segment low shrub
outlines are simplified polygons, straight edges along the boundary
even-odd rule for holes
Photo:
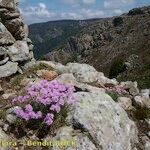
[[[120,24],[123,24],[123,18],[121,17],[116,17],[115,19],[114,17],[113,24],[115,27],[122,25]]]
[[[69,107],[69,106],[73,104],[75,100],[74,96],[73,98],[74,87],[67,85],[62,84],[55,80],[54,80],[50,82],[46,80],[41,80],[40,82],[32,84],[25,88],[25,90],[24,94],[19,96],[15,98],[12,102],[15,106],[19,106],[19,107],[15,109],[15,113],[18,118],[17,122],[18,122],[19,119],[19,126],[20,128],[20,121],[23,128],[28,128],[34,130],[39,130],[39,131],[43,132],[44,129],[49,130],[53,124],[53,123],[58,126],[54,128],[59,127],[64,121],[67,114],[66,114]],[[18,123],[16,123],[16,128],[18,124]],[[38,133],[41,134],[40,132]]]

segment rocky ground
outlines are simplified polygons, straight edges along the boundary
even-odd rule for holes
[[[1,80],[0,85],[1,112],[0,129],[0,140],[14,139],[18,140],[20,145],[19,149],[33,149],[30,147],[27,148],[24,144],[26,140],[62,140],[67,139],[65,140],[75,139],[76,143],[75,147],[66,147],[64,149],[99,150],[103,149],[106,150],[132,150],[130,149],[139,150],[149,150],[150,146],[150,137],[149,133],[150,125],[150,89],[140,90],[137,87],[137,83],[129,81],[125,82],[118,82],[114,79],[109,79],[102,73],[96,71],[93,67],[86,64],[69,63],[65,67],[61,64],[45,61],[36,62],[36,65],[25,71],[22,75],[18,74],[13,77],[9,77]],[[46,79],[50,81],[55,79],[64,84],[72,84],[76,89],[74,95],[76,99],[75,104],[68,113],[66,120],[64,125],[56,129],[53,135],[49,134],[43,139],[39,139],[33,131],[28,131],[28,135],[18,138],[9,129],[11,125],[15,122],[16,118],[13,113],[14,107],[11,106],[11,100],[27,85],[36,82],[42,79]],[[60,147],[43,148],[37,147],[37,149],[60,149]]]

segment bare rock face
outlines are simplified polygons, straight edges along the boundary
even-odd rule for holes
[[[102,92],[96,93],[83,92],[79,92],[75,94],[77,101],[75,105],[70,113],[68,117],[68,123],[73,125],[75,129],[79,129],[89,134],[93,142],[97,149],[110,150],[129,150],[134,148],[136,143],[137,141],[138,143],[137,136],[137,130],[135,125],[134,122],[129,119],[125,111],[110,98],[109,96]]]
[[[28,26],[24,24],[19,11],[17,7],[18,1],[19,0],[0,0],[0,69],[1,73],[0,74],[0,78],[9,76],[17,72],[17,69],[16,69],[18,65],[20,66],[19,62],[24,62],[24,61],[28,62],[33,58],[33,54],[32,52],[33,48],[32,41],[28,39]],[[7,64],[14,64],[16,66],[13,68],[9,68],[12,66]],[[5,72],[2,71],[5,70]],[[15,62],[17,63],[12,63]],[[7,65],[7,69],[6,67]]]

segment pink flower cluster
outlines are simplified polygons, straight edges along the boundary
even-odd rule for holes
[[[123,87],[119,86],[114,86],[116,87],[107,87],[105,88],[107,92],[115,92],[120,95],[128,94],[128,93]]]
[[[31,119],[43,119],[44,123],[48,124],[46,125],[50,125],[52,124],[55,117],[55,114],[60,112],[62,108],[65,104],[70,105],[74,103],[75,99],[73,96],[73,93],[75,90],[73,86],[67,85],[62,84],[55,80],[54,80],[50,82],[46,80],[41,80],[40,82],[32,84],[26,88],[26,95],[16,97],[13,101],[14,105],[16,103],[23,104],[25,103],[26,105],[22,107],[15,110],[15,112],[18,117],[23,119],[27,121]],[[35,111],[34,108],[34,106],[32,104],[33,102],[45,108],[46,110],[48,107],[48,111],[45,111],[49,113],[46,113],[42,112],[40,109]]]

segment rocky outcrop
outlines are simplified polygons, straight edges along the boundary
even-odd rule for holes
[[[24,24],[19,11],[17,7],[18,1],[16,0],[3,0],[1,1],[0,2],[0,78],[9,76],[17,72],[17,66],[21,66],[20,65],[21,62],[30,61],[33,57],[33,51],[32,53],[33,48],[31,40],[28,39],[28,29],[27,25]]]
[[[88,133],[91,139],[97,148],[98,149],[102,149],[107,150],[111,149],[113,150],[120,149],[127,150],[134,148],[134,143],[138,142],[138,138],[134,135],[137,135],[137,131],[134,123],[130,120],[129,120],[127,115],[120,106],[115,104],[115,103],[109,96],[104,93],[90,93],[80,92],[75,94],[77,101],[73,109],[68,117],[69,123],[73,125],[75,129],[80,129],[83,131]]]

